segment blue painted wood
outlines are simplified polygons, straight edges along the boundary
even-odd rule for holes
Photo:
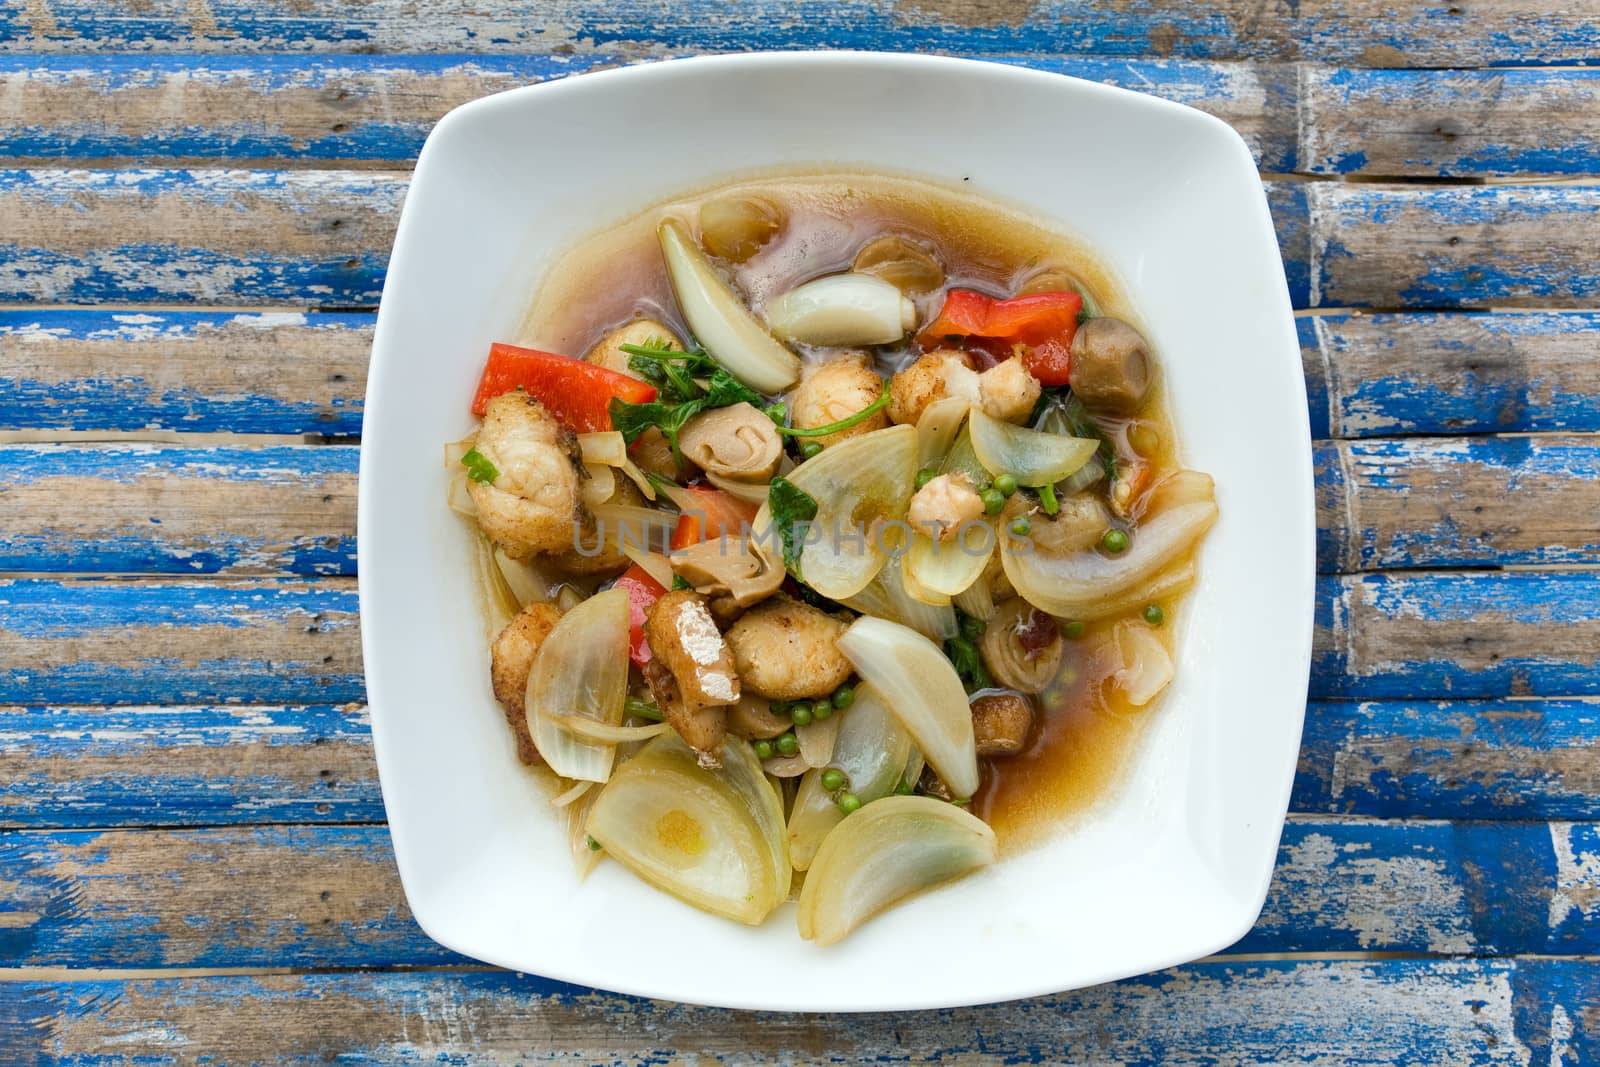
[[[354,584],[345,580],[177,583],[14,579],[0,582],[0,702],[23,704],[189,704],[231,702],[337,702],[361,700],[363,690]]]
[[[373,314],[274,312],[255,314],[161,310],[155,312],[29,309],[0,311],[0,429],[176,430],[202,432],[351,435],[360,433]]]
[[[215,573],[279,573],[352,576],[355,572],[354,497],[359,454],[355,447],[301,447],[181,449],[152,446],[95,447],[0,445],[0,499],[16,510],[0,521],[0,569],[16,571]],[[95,500],[94,507],[78,510],[74,501]]]
[[[14,966],[117,967],[384,967],[463,961],[434,943],[415,925],[405,905],[384,826],[279,826],[214,829],[0,833],[0,875],[11,888],[0,906],[0,956]],[[1229,954],[1374,951],[1440,955],[1593,954],[1600,945],[1600,828],[1596,824],[1380,822],[1321,818],[1292,820],[1285,828],[1271,890],[1257,925]],[[792,913],[781,913],[772,923],[792,922]]]
[[[384,810],[372,759],[369,720],[363,705],[288,707],[0,707],[0,827],[185,826],[254,823],[382,821]]]
[[[1600,765],[1593,754],[1600,741],[1600,704],[1581,700],[1518,700],[1514,701],[1390,702],[1315,701],[1308,705],[1291,810],[1397,818],[1502,819],[1600,819]]]
[[[730,1067],[776,1062],[809,1065],[884,1062],[924,1065],[958,1061],[1007,1063],[1216,1064],[1310,1062],[1389,1065],[1587,1063],[1600,1053],[1600,1028],[1590,1010],[1600,995],[1600,965],[1588,960],[1455,960],[1205,962],[1080,991],[997,1005],[933,1012],[823,1016],[741,1013],[618,996],[504,972],[341,974],[4,983],[0,988],[0,1054],[18,1065],[94,1067],[125,1062],[166,1064],[202,1047],[237,1061],[268,1059],[283,1064],[433,1062],[594,1063],[630,1067],[676,1062],[688,1048]]]

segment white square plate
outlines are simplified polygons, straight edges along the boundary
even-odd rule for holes
[[[404,889],[419,924],[444,946],[495,964],[589,986],[687,1002],[781,1010],[892,1010],[992,1002],[1092,984],[1192,960],[1225,947],[1249,930],[1265,897],[1295,765],[1309,668],[1314,568],[1314,514],[1308,421],[1294,324],[1271,219],[1248,148],[1226,124],[1192,109],[1101,85],[999,65],[917,56],[803,52],[699,59],[624,69],[505,93],[460,107],[437,125],[421,154],[399,228],[379,316],[366,404],[359,507],[360,595],[366,672],[382,786]],[[441,447],[470,431],[469,402],[489,343],[515,334],[543,267],[582,238],[663,200],[752,172],[831,166],[914,174],[1020,206],[1090,243],[1123,284],[1161,358],[1186,463],[1215,475],[1221,517],[1202,551],[1200,582],[1186,607],[1178,674],[1114,799],[1043,844],[883,915],[837,946],[822,950],[797,938],[790,905],[753,930],[693,910],[606,863],[580,886],[568,861],[563,822],[516,758],[491,694],[467,529],[446,507]]]

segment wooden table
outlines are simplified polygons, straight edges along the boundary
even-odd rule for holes
[[[1600,1057],[1600,572],[1600,311],[1600,68],[1600,0],[1444,0],[1425,6],[1358,0],[831,0],[521,0],[503,7],[456,0],[0,0],[0,515],[0,1062],[49,1064],[187,1060],[671,1063],[1189,1061],[1568,1064]],[[1304,750],[1272,893],[1257,928],[1224,956],[1116,985],[1010,1005],[906,1016],[762,1017],[634,1000],[485,969],[435,946],[411,922],[393,867],[371,754],[357,635],[354,505],[365,364],[387,253],[413,156],[438,115],[485,92],[637,60],[706,51],[807,46],[950,51],[1085,76],[1188,102],[1233,122],[1260,157],[1297,306],[1316,446],[1322,576]],[[889,983],[904,960],[840,982]]]

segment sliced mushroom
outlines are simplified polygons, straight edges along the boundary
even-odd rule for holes
[[[1055,620],[1018,597],[999,605],[994,617],[990,619],[980,641],[980,649],[984,662],[997,684],[1027,694],[1036,694],[1045,688],[1056,675],[1063,653],[1063,642]]]
[[[788,731],[793,725],[791,719],[780,716],[771,711],[769,700],[746,691],[738,703],[727,708],[727,728],[729,732],[749,740],[761,740],[774,738]]]
[[[1145,339],[1135,328],[1120,319],[1102,316],[1089,319],[1080,326],[1073,339],[1070,355],[1070,384],[1074,392],[1090,407],[1121,413],[1132,413],[1143,404],[1152,383],[1152,362]]]
[[[766,559],[756,551],[747,538],[735,538],[714,538],[674,552],[670,560],[674,573],[688,582],[695,592],[718,599],[729,598],[737,608],[746,608],[775,594],[786,575],[782,567],[769,565]]]
[[[1033,721],[1033,708],[1028,698],[1018,693],[992,693],[978,697],[970,702],[977,753],[980,757],[1012,755],[1021,751],[1026,745]]]
[[[768,482],[776,473],[783,454],[782,443],[771,418],[750,404],[742,402],[702,412],[689,421],[679,433],[680,447],[685,457],[707,472],[742,482]]]

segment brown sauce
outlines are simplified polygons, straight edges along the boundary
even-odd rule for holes
[[[1010,296],[1032,275],[1046,268],[1065,269],[1100,311],[1139,324],[1135,307],[1087,247],[1024,213],[944,186],[910,178],[846,173],[822,173],[745,181],[668,202],[592,237],[555,262],[533,299],[518,342],[579,356],[612,327],[644,314],[688,333],[674,305],[654,232],[662,217],[679,217],[696,231],[699,204],[713,196],[755,195],[781,207],[786,219],[781,234],[748,262],[731,267],[732,280],[759,314],[765,300],[814,277],[848,268],[861,245],[889,233],[913,238],[938,251],[946,272],[946,287],[915,299],[923,322],[937,312],[948,288],[973,288],[997,297]],[[1118,665],[1107,652],[1115,622],[1139,616],[1143,606],[1087,626],[1081,636],[1066,641],[1061,672],[1040,699],[1030,746],[1015,756],[985,762],[983,784],[971,809],[993,825],[1007,849],[1022,847],[1065,819],[1081,815],[1116,789],[1145,723],[1161,712],[1161,698],[1145,708],[1131,708],[1109,680]],[[1180,467],[1171,422],[1159,387],[1136,419],[1101,419],[1102,426],[1149,465],[1151,484]],[[878,351],[880,370],[888,374],[915,357],[909,345]],[[1155,631],[1171,650],[1178,614],[1178,598],[1162,602],[1166,622]],[[821,359],[827,350],[802,354]]]

